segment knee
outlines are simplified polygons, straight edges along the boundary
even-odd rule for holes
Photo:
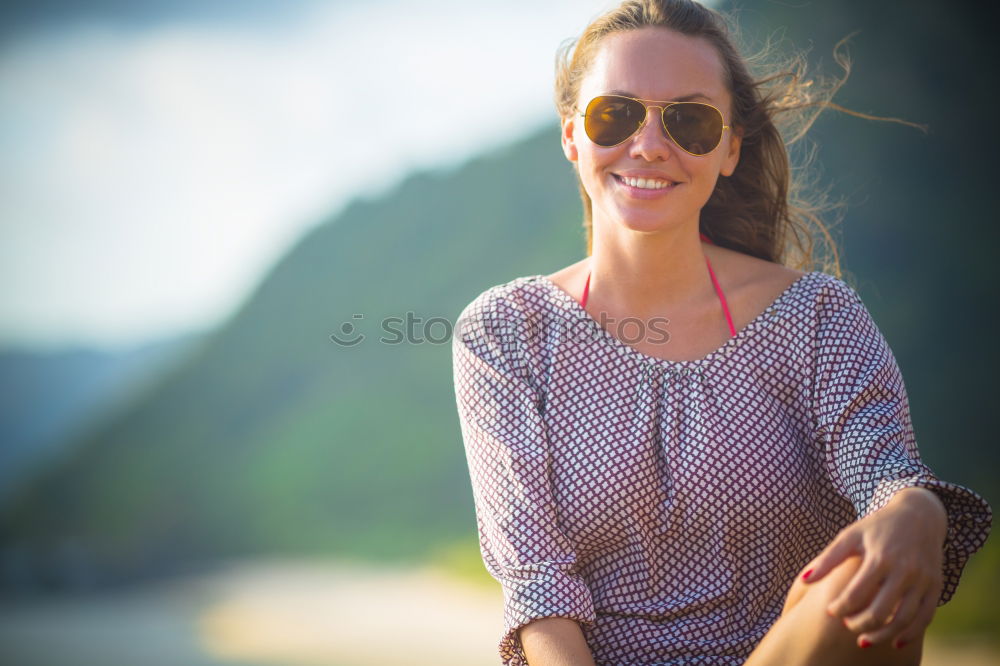
[[[794,606],[798,617],[807,618],[812,627],[817,653],[827,655],[831,659],[830,663],[850,663],[862,666],[869,664],[887,665],[892,664],[919,664],[921,659],[923,635],[912,644],[898,650],[887,643],[877,644],[867,650],[858,650],[857,640],[858,634],[845,626],[842,619],[828,615],[826,608],[848,585],[862,564],[862,555],[851,555],[816,583],[806,583],[800,578],[804,571],[799,573],[786,598],[786,612]]]

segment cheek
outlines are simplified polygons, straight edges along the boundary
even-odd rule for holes
[[[588,148],[581,148],[579,164],[582,177],[588,184],[593,183],[597,183],[602,178],[606,166],[606,162],[602,155]]]
[[[621,156],[616,153],[605,148],[604,149],[591,145],[581,149],[581,163],[585,163],[585,169],[592,174],[594,178],[603,178],[609,175],[607,170],[615,163],[621,161]]]
[[[591,197],[599,195],[602,188],[602,184],[600,180],[600,175],[591,168],[581,170],[581,179],[586,190]]]

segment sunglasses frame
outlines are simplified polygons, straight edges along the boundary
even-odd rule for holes
[[[640,102],[644,109],[644,115],[634,131],[621,141],[608,146],[598,143],[592,139],[586,129],[586,122],[584,125],[585,133],[591,142],[602,147],[612,147],[620,145],[634,137],[644,126],[649,116],[649,107],[661,108],[659,114],[662,128],[671,141],[679,148],[690,155],[698,157],[704,157],[715,151],[722,142],[722,138],[726,129],[731,129],[731,125],[726,125],[722,111],[715,106],[704,102],[686,101],[651,100],[630,97],[622,95],[610,94],[602,94],[596,96],[589,101],[583,113],[578,113],[580,117],[586,118],[586,111],[597,99],[610,97]],[[704,153],[693,153],[684,148],[672,135],[666,125],[665,112],[667,108],[677,104],[695,104],[712,108],[718,113],[722,126],[718,143],[710,150]],[[645,102],[657,102],[649,105]]]

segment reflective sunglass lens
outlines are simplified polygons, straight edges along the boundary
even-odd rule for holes
[[[588,136],[594,143],[606,147],[616,145],[629,137],[639,126],[645,116],[645,107],[637,101],[621,97],[607,96],[601,96],[593,99],[587,109],[585,119],[585,130]]]
[[[721,114],[713,107],[697,103],[679,103],[669,106],[664,113],[664,121],[669,134],[680,147],[689,152],[698,155],[703,155],[712,151],[718,144],[721,138],[723,124]]]

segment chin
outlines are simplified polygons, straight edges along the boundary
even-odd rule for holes
[[[639,232],[656,232],[668,229],[676,224],[676,222],[668,218],[668,214],[651,210],[647,211],[624,211],[619,214],[619,224],[628,229]]]

